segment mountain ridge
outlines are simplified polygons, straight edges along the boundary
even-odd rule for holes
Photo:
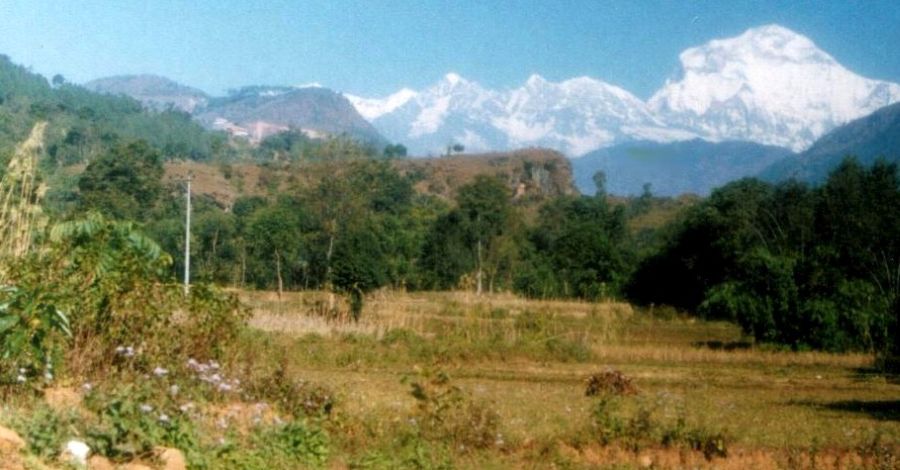
[[[553,83],[534,73],[520,87],[493,91],[452,72],[424,90],[403,89],[382,99],[347,96],[388,139],[405,143],[413,154],[435,154],[451,143],[460,143],[477,151],[489,149],[498,150],[524,146],[546,146],[577,157],[596,149],[639,140],[667,142],[700,138],[714,142],[742,140],[803,150],[831,129],[900,100],[900,84],[865,78],[846,69],[807,37],[775,24],[751,28],[738,36],[714,40],[680,53],[680,76],[670,79],[645,102],[624,89],[592,77],[578,77]]]
[[[647,141],[630,142],[596,150],[580,158],[572,159],[573,172],[576,185],[582,193],[591,194],[594,190],[593,175],[598,171],[603,171],[606,177],[606,193],[622,196],[641,194],[644,184],[649,183],[653,194],[661,196],[674,196],[691,193],[703,196],[708,195],[712,189],[733,180],[755,175],[775,162],[794,157],[794,153],[785,148],[740,141],[711,142],[700,139],[664,143]]]
[[[273,86],[253,85],[230,91],[226,96],[214,97],[194,88],[180,84],[170,79],[154,75],[122,75],[93,80],[84,84],[85,88],[95,92],[117,95],[127,95],[140,101],[145,107],[159,111],[172,108],[191,114],[193,118],[209,129],[226,131],[233,136],[246,138],[251,142],[258,142],[270,135],[291,129],[298,129],[314,139],[334,135],[346,135],[379,147],[387,142],[374,127],[358,113],[355,107],[341,94],[320,86]]]
[[[791,178],[815,184],[824,182],[829,172],[839,164],[844,157],[851,156],[855,157],[865,166],[871,165],[878,158],[885,158],[888,162],[900,163],[900,102],[881,108],[870,114],[847,123],[834,129],[819,139],[803,153],[774,162],[758,174],[761,178],[771,181],[779,181]]]

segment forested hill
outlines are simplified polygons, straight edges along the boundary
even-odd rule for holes
[[[224,134],[207,132],[186,114],[174,111],[152,112],[145,110],[139,102],[131,98],[94,93],[80,86],[67,83],[63,77],[57,76],[50,82],[45,78],[11,62],[7,56],[0,56],[0,153],[5,161],[15,144],[25,138],[36,121],[43,120],[49,122],[45,145],[48,161],[60,166],[90,161],[105,152],[117,143],[144,140],[157,149],[168,159],[183,158],[197,160],[207,160],[228,151]]]

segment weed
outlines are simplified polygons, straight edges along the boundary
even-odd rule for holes
[[[258,449],[263,455],[275,455],[280,456],[291,462],[297,462],[309,465],[323,465],[329,456],[329,439],[326,433],[319,428],[302,421],[293,421],[263,430],[255,434],[255,443]]]
[[[31,412],[18,417],[13,424],[22,434],[28,445],[29,452],[45,458],[56,458],[60,453],[65,442],[73,437],[72,430],[77,420],[74,412],[62,413],[45,405],[41,405]]]
[[[871,461],[873,468],[882,469],[896,469],[900,463],[900,445],[885,436],[880,432],[876,431],[866,442],[857,447],[857,453]]]
[[[730,438],[725,432],[698,426],[692,427],[688,426],[683,416],[679,416],[674,424],[661,421],[655,418],[655,407],[639,401],[635,410],[630,413],[624,411],[622,404],[623,396],[606,393],[602,394],[591,409],[591,431],[604,445],[619,443],[636,452],[645,446],[661,444],[668,447],[682,445],[702,453],[708,459],[727,456],[727,448]]]
[[[585,396],[595,396],[604,394],[621,395],[636,395],[638,391],[631,378],[619,371],[611,369],[603,372],[593,374],[588,378]]]
[[[449,470],[453,467],[449,451],[446,446],[439,442],[431,442],[424,440],[417,432],[400,432],[391,444],[389,449],[371,451],[360,458],[350,463],[350,468],[367,470],[404,468],[438,470]]]
[[[411,383],[411,394],[417,401],[417,411],[413,418],[413,422],[424,437],[428,439],[455,443],[462,450],[495,447],[503,441],[498,427],[500,423],[499,415],[484,404],[473,401],[463,390],[451,383],[449,375],[441,370],[435,373],[422,372],[420,379]]]

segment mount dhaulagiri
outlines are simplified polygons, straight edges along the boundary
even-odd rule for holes
[[[808,149],[799,155],[786,157],[765,168],[760,174],[761,178],[771,181],[779,181],[791,178],[812,183],[821,183],[826,179],[830,171],[837,167],[845,156],[856,156],[864,166],[869,166],[878,158],[885,158],[888,162],[900,163],[900,102],[880,109],[869,115],[846,124],[833,130],[818,140]]]

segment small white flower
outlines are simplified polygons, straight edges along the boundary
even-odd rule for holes
[[[93,390],[93,386],[91,383],[87,382],[82,385],[82,390],[87,393],[88,393]]]
[[[170,386],[169,391],[170,395],[174,396],[178,394],[179,392],[179,386],[176,384],[174,384]]]
[[[27,371],[25,368],[19,368],[19,373],[24,375]]]
[[[213,383],[217,383],[221,382],[222,379],[221,376],[217,373],[209,377],[209,381]]]
[[[153,374],[157,376],[158,377],[162,377],[168,374],[168,370],[164,368],[160,367],[156,367],[153,371]]]
[[[186,413],[194,408],[195,405],[191,402],[189,402],[178,407],[183,413]]]
[[[160,422],[164,423],[168,423],[170,420],[169,416],[164,413],[161,413],[158,418]]]
[[[147,404],[141,404],[139,407],[140,411],[147,413],[151,412],[153,409],[153,407],[151,405]]]
[[[220,367],[219,363],[215,361],[210,361],[209,363],[209,367],[215,370],[218,370]]]
[[[52,381],[54,377],[52,373],[53,372],[48,371],[46,373],[45,371],[44,378],[48,381]]]
[[[16,377],[16,381],[19,383],[24,383],[28,380],[27,379],[24,375],[20,374]]]
[[[222,382],[223,383],[219,383],[217,387],[219,391],[226,392],[230,391],[232,390],[232,386],[226,383]]]

